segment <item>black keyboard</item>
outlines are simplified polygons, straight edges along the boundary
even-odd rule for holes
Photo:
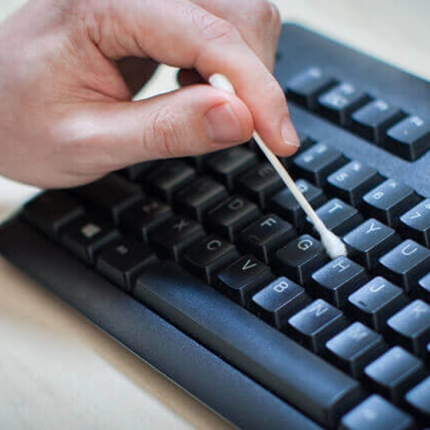
[[[304,213],[253,143],[199,157],[142,163],[110,175],[90,185],[68,190],[49,190],[35,197],[0,228],[0,253],[73,306],[102,329],[234,425],[246,429],[282,429],[400,430],[424,428],[430,421],[430,84],[295,25],[283,26],[275,75],[285,90],[302,145],[296,156],[282,160],[296,179],[299,186],[329,228],[344,239],[349,255],[330,261]]]

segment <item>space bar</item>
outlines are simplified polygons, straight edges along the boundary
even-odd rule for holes
[[[357,382],[311,353],[284,335],[274,329],[205,284],[189,274],[173,263],[163,262],[153,266],[138,279],[134,292],[135,298],[153,308],[156,312],[258,382],[274,393],[318,422],[329,428],[334,428],[343,414],[363,397]]]

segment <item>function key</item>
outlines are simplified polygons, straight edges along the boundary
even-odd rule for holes
[[[67,195],[64,191],[56,190],[49,190],[38,195],[26,203],[21,214],[27,221],[48,235],[55,239],[59,239],[60,230],[67,224],[83,215],[85,210],[82,205],[72,197]]]
[[[400,216],[420,201],[419,196],[409,187],[395,180],[390,179],[384,182],[366,194],[363,198],[363,204],[361,210],[367,214],[368,216],[376,218],[391,227],[395,227],[396,226]]]
[[[369,96],[365,93],[349,83],[341,83],[327,92],[321,95],[318,99],[319,108],[318,109],[323,116],[343,126],[348,126],[351,120],[350,114],[354,111],[369,101]]]
[[[406,394],[406,401],[426,422],[430,422],[430,377],[427,378]]]
[[[359,161],[351,161],[351,162],[342,167],[327,178],[327,191],[346,201],[355,207],[358,207],[361,203],[363,195],[382,182],[382,178],[378,174],[377,170]]]
[[[418,280],[428,273],[430,266],[430,250],[409,239],[399,245],[391,251],[379,259],[379,263],[378,272],[383,276],[387,278],[396,284],[404,288],[406,292],[414,291],[418,285]]]
[[[399,230],[400,234],[404,235],[413,239],[429,248],[430,248],[430,199],[426,199],[400,217]]]
[[[385,138],[385,133],[387,129],[397,122],[404,118],[405,114],[399,109],[382,100],[376,100],[367,104],[363,107],[352,114],[352,130],[366,139],[374,142],[377,144],[381,144]]]
[[[238,246],[245,252],[250,252],[262,261],[267,264],[272,260],[272,256],[275,251],[296,237],[296,232],[292,225],[275,215],[269,214],[260,219],[243,230],[240,234],[238,242]]]
[[[340,151],[339,151],[325,143],[318,143],[294,159],[294,167],[298,176],[308,180],[312,182],[319,187],[321,187],[325,185],[328,174],[329,175],[344,165],[347,161]]]
[[[430,149],[430,122],[418,116],[409,116],[396,125],[391,128],[387,131],[387,137],[384,145],[385,149],[406,160],[414,161]]]
[[[336,81],[332,78],[324,74],[324,73],[319,67],[311,67],[295,76],[288,82],[286,87],[287,93],[287,98],[297,102],[311,109],[315,109],[317,106],[317,99],[319,95],[336,84]]]

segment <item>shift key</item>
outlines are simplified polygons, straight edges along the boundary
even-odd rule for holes
[[[219,293],[170,262],[161,262],[150,267],[137,281],[134,292],[135,298],[150,306],[159,314],[240,370],[319,423],[328,428],[335,428],[343,414],[359,402],[363,396],[358,382],[333,367],[237,305]]]

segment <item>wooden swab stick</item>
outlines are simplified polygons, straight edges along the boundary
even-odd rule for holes
[[[265,155],[270,163],[289,189],[297,201],[303,209],[313,224],[318,233],[329,257],[333,259],[338,257],[347,255],[346,247],[339,237],[338,237],[328,229],[318,216],[312,207],[306,199],[282,164],[276,156],[268,147],[256,131],[253,132],[253,137],[259,147]],[[235,91],[230,81],[224,75],[218,74],[214,74],[209,78],[209,82],[213,87],[235,94]]]

